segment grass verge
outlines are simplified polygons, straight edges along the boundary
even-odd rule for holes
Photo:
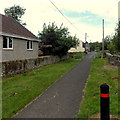
[[[81,59],[83,55],[84,57],[85,53],[83,52],[76,52],[74,53],[69,53],[69,56],[72,58],[77,59]]]
[[[120,109],[117,108],[120,108],[120,105],[118,104],[120,101],[118,101],[118,70],[116,69],[117,70],[110,69],[105,69],[105,66],[111,66],[107,63],[107,60],[105,59],[97,58],[95,59],[94,59],[90,72],[89,78],[88,78],[84,92],[83,101],[82,101],[80,106],[80,110],[77,116],[79,118],[87,118],[94,115],[99,113],[100,111],[100,105],[99,107],[100,101],[100,96],[99,98],[100,93],[100,89],[99,89],[101,84],[106,83],[109,85],[110,89],[110,111],[111,115],[119,116],[120,118]],[[119,92],[120,94],[120,91]]]
[[[14,76],[15,77],[5,78],[3,80],[2,87],[2,104],[3,106],[2,113],[3,111],[2,116],[4,118],[9,118],[15,114],[27,104],[30,102],[44,91],[52,84],[61,77],[65,73],[78,63],[80,62],[73,59],[68,59],[55,64],[50,64],[52,65],[45,66],[37,70],[35,70],[31,72],[20,75]]]

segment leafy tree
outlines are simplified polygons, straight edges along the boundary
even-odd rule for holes
[[[109,50],[110,44],[112,41],[110,36],[106,36],[104,40],[104,50]]]
[[[109,43],[108,49],[111,54],[114,54],[116,50],[115,51],[115,46],[112,41]]]
[[[115,35],[111,37],[109,37],[109,39],[104,40],[106,41],[106,45],[110,53],[115,54],[117,53],[118,55],[120,52],[120,21],[118,24],[118,27],[117,27]]]
[[[120,52],[120,21],[118,24],[118,29],[117,27],[116,32],[113,38],[113,43],[115,46],[115,48],[116,52]]]
[[[78,44],[78,40],[75,35],[74,37],[73,37],[69,35],[68,28],[64,27],[63,28],[63,23],[59,28],[54,24],[56,23],[51,23],[53,24],[49,24],[47,27],[45,23],[43,26],[43,31],[40,33],[39,31],[38,35],[44,45],[52,45],[51,49],[50,47],[48,52],[47,54],[57,55],[61,57],[62,56],[67,54],[68,50],[72,47],[76,47]],[[44,52],[46,51],[44,50],[43,50]]]
[[[14,6],[7,8],[6,7],[4,11],[6,16],[10,16],[11,17],[21,24],[24,25],[26,25],[26,23],[22,23],[21,17],[23,17],[21,16],[25,14],[25,10],[27,10],[23,8],[18,5],[16,6],[15,4]]]
[[[93,51],[98,51],[102,50],[102,43],[100,42],[101,43],[97,42],[92,42],[94,43],[90,43],[90,50]]]
[[[120,54],[120,21],[118,24],[118,27],[117,27],[115,35],[111,37],[112,36],[106,36],[104,40],[104,49],[109,51],[110,53],[114,54],[115,53]],[[102,50],[102,43],[100,43],[94,42],[96,43],[91,43],[91,51],[94,51],[96,48],[97,52],[98,50]]]

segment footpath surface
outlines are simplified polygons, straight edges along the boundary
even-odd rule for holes
[[[83,90],[85,86],[86,81],[88,77],[91,64],[93,59],[96,55],[95,51],[85,56],[83,60],[72,69],[68,72],[60,79],[49,88],[39,97],[24,109],[15,116],[14,118],[74,118],[77,113],[78,113],[80,105],[81,99],[82,101]]]

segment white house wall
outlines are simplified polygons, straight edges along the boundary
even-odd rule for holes
[[[33,50],[27,50],[27,47],[26,40],[24,40],[13,38],[13,50],[9,50],[5,49],[2,50],[2,61],[9,61],[16,60],[27,59],[34,58],[38,57],[38,42],[33,42]]]
[[[86,50],[83,48],[83,44],[82,41],[79,41],[79,46],[76,48],[72,48],[67,52],[84,52]]]

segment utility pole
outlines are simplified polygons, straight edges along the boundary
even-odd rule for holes
[[[87,37],[87,33],[85,33],[85,53],[86,51],[86,45]]]
[[[89,47],[90,46],[89,50],[90,50],[91,53],[91,46],[92,44],[90,39]]]
[[[87,33],[85,33],[85,44],[87,40]]]
[[[102,59],[104,56],[104,19],[102,20],[103,24],[103,33],[102,46]]]

